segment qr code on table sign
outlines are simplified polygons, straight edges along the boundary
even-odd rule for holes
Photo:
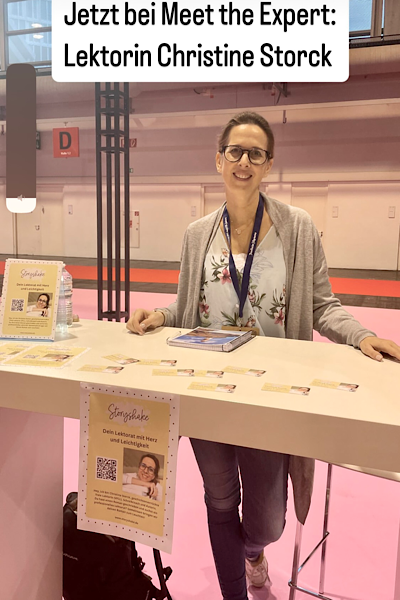
[[[103,457],[96,457],[96,478],[99,479],[117,482],[117,473],[118,461],[115,459],[111,459]]]
[[[23,312],[24,310],[25,299],[12,299],[11,302],[11,312]]]

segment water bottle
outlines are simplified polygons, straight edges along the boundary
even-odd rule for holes
[[[65,289],[64,276],[64,268],[61,275],[59,297],[57,315],[56,331],[62,335],[66,335],[68,326],[67,326],[66,303]]]
[[[64,285],[64,289],[66,309],[66,321],[68,327],[72,326],[73,322],[73,314],[72,295],[73,291],[72,287],[73,279],[70,273],[64,268],[63,271]]]

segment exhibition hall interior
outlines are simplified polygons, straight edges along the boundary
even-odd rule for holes
[[[269,123],[275,135],[274,167],[261,184],[261,191],[280,202],[307,211],[316,225],[327,260],[332,290],[349,312],[380,337],[400,342],[400,3],[396,0],[350,0],[350,78],[344,83],[287,83],[283,82],[227,83],[129,83],[129,177],[120,180],[121,198],[129,192],[129,216],[121,199],[121,269],[126,269],[124,224],[129,221],[129,271],[130,309],[164,307],[175,301],[178,286],[182,241],[188,225],[218,209],[225,202],[224,183],[216,168],[217,138],[222,127],[239,111],[258,111]],[[62,260],[73,279],[73,312],[81,321],[98,319],[98,247],[102,246],[103,297],[107,304],[107,275],[111,272],[115,283],[115,222],[107,232],[107,194],[115,201],[115,172],[107,182],[107,159],[103,153],[100,177],[97,163],[95,83],[56,83],[51,76],[51,0],[0,0],[0,291],[7,258]],[[325,595],[336,600],[393,600],[398,546],[400,487],[398,479],[374,476],[334,466],[332,480]],[[168,585],[173,600],[220,600],[221,596],[208,537],[202,482],[188,438],[182,438],[179,445],[173,553],[164,560],[174,569]],[[36,159],[36,208],[32,213],[14,215],[6,209],[6,68],[14,63],[30,63],[36,67],[37,120]],[[288,598],[296,524],[290,485],[286,527],[280,540],[266,550],[273,587],[249,590],[249,597],[259,600],[283,600]],[[322,534],[327,465],[317,461],[311,510],[303,534],[303,553],[309,553]],[[64,419],[64,495],[78,487],[79,420]],[[318,590],[319,561],[316,555],[300,574],[302,587]],[[60,153],[54,129],[74,135],[74,154]],[[155,574],[151,547],[140,547],[149,575]],[[98,189],[102,191],[103,240],[98,240]],[[314,341],[331,343],[316,332]],[[309,597],[299,590],[297,600]]]

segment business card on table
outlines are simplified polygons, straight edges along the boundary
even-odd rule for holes
[[[114,354],[106,356],[103,357],[104,359],[112,361],[122,365],[134,364],[139,362],[139,359],[137,359],[126,356],[122,354]]]
[[[310,391],[310,387],[298,386],[294,386],[279,384],[269,383],[265,383],[262,388],[262,391],[266,391],[282,393],[289,393],[301,395],[308,395]]]
[[[192,390],[205,391],[211,391],[227,393],[232,393],[235,391],[236,385],[228,384],[207,383],[193,382],[189,385],[188,389]]]
[[[176,369],[153,369],[152,374],[154,376],[169,376],[169,377],[173,376],[177,376],[178,374]]]
[[[326,380],[318,379],[314,379],[310,385],[312,386],[323,387],[325,388],[341,390],[341,391],[356,392],[359,386],[358,384],[347,383],[339,382],[335,382]]]
[[[118,374],[125,368],[121,366],[116,366],[112,365],[108,366],[100,365],[84,365],[77,370],[79,371],[94,372],[98,373],[113,374]]]
[[[209,370],[205,371],[195,371],[197,377],[198,376],[204,376],[212,378],[222,378],[224,374],[224,371],[220,370]],[[200,374],[203,373],[204,373],[204,375]]]
[[[228,367],[225,367],[224,372],[233,374],[246,375],[257,377],[261,377],[266,372],[265,370],[251,369],[239,367],[226,366]]]
[[[170,367],[172,367],[176,366],[177,360],[173,360],[167,359],[163,360],[149,359],[139,359],[138,365],[155,366]]]
[[[224,371],[211,371],[191,369],[153,369],[152,376],[166,376],[201,377],[205,377],[222,378]]]

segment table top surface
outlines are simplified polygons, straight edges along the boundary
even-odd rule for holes
[[[258,337],[230,353],[172,347],[167,344],[167,339],[185,331],[173,328],[160,328],[143,336],[130,334],[123,323],[85,320],[70,328],[65,339],[56,339],[55,345],[83,347],[90,349],[64,368],[53,368],[0,365],[0,407],[11,408],[79,418],[79,382],[102,384],[177,394],[181,396],[180,433],[184,435],[316,457],[334,462],[344,462],[374,468],[400,471],[400,364],[389,359],[377,363],[350,346],[262,337]],[[222,370],[228,366],[266,370],[262,377],[225,373],[223,378],[154,376],[152,371],[163,367],[129,364],[118,375],[78,371],[84,365],[118,365],[103,357],[116,353],[139,359],[177,359],[177,369]],[[272,383],[308,387],[314,379],[359,384],[355,393],[313,386],[308,396],[285,393],[261,391],[263,383]],[[238,386],[232,394],[187,389],[193,381],[201,383],[224,383]]]
[[[85,320],[69,328],[67,338],[56,339],[55,346],[72,346],[90,348],[64,368],[55,368],[0,365],[0,381],[4,372],[24,374],[36,378],[49,378],[79,382],[88,382],[172,393],[193,397],[203,397],[234,404],[265,406],[285,410],[396,425],[400,427],[400,364],[389,359],[379,362],[371,360],[350,346],[262,337],[257,337],[230,353],[172,347],[167,344],[167,339],[187,330],[172,328],[160,328],[143,336],[134,335],[127,331],[125,324]],[[127,365],[118,375],[78,371],[83,365],[119,365],[103,357],[116,353],[139,359],[177,359],[177,369],[222,370],[228,366],[266,370],[262,378],[226,373],[221,380],[202,377],[167,377],[153,375],[153,370],[163,366]],[[312,386],[309,396],[260,391],[264,383],[273,383],[307,387],[315,379],[359,384],[355,393]],[[235,384],[236,388],[233,394],[191,390],[187,388],[193,380],[202,384],[213,382]],[[60,399],[63,394],[60,386]]]

